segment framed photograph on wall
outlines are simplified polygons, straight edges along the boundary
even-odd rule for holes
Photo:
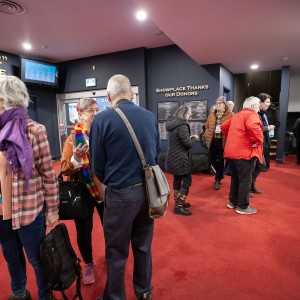
[[[157,105],[157,117],[158,121],[166,121],[169,117],[171,115],[177,110],[178,106],[178,102],[177,101],[174,101],[170,102],[158,102]]]
[[[166,123],[164,122],[158,122],[158,126],[160,134],[160,140],[168,140],[168,133],[166,129]]]
[[[183,103],[191,107],[191,111],[192,115],[191,116],[190,121],[206,121],[207,117],[207,105],[208,101],[206,100],[197,100],[193,101],[187,101]]]
[[[191,135],[196,135],[200,136],[201,132],[202,134],[204,122],[189,122],[191,131]]]

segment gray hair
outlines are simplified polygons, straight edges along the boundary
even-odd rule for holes
[[[96,100],[92,98],[85,97],[81,99],[80,99],[77,105],[77,112],[81,112],[85,110],[90,106],[96,103],[98,105]]]
[[[244,101],[243,106],[243,108],[247,108],[251,109],[251,106],[254,105],[259,105],[260,103],[260,99],[256,97],[252,96],[248,98]]]
[[[4,108],[14,108],[18,107],[27,108],[29,104],[29,95],[25,83],[18,78],[14,76],[5,75],[1,75],[0,78],[0,98],[4,100]]]
[[[173,115],[173,117],[183,120],[187,121],[189,118],[190,112],[191,114],[191,109],[188,105],[184,104],[185,105],[182,105],[177,109]]]
[[[227,107],[229,105],[233,105],[234,107],[234,102],[230,100],[226,102]]]
[[[120,99],[121,97],[130,98],[131,101],[132,92],[131,85],[129,80],[126,76],[119,74],[111,77],[108,82],[107,87],[107,92],[113,100]]]

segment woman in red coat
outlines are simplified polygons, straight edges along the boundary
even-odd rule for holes
[[[252,178],[252,172],[257,159],[262,163],[262,155],[263,135],[262,124],[258,114],[260,100],[255,97],[250,97],[245,100],[242,111],[232,117],[221,125],[222,133],[227,137],[224,152],[224,157],[228,160],[232,172],[231,177],[231,181],[229,197],[229,201],[227,207],[231,209],[236,208],[236,212],[240,214],[255,214],[257,209],[249,207],[249,194]]]

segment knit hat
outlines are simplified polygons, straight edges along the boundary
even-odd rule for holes
[[[226,106],[226,98],[223,96],[219,96],[216,100],[216,102],[220,101],[224,103]]]

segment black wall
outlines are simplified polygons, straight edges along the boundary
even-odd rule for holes
[[[59,64],[59,89],[53,89],[34,85],[28,86],[30,94],[34,101],[29,108],[29,114],[35,119],[46,126],[47,132],[52,154],[55,157],[60,155],[56,100],[56,93],[67,93],[72,92],[105,89],[109,78],[116,74],[124,74],[130,79],[131,84],[139,87],[139,102],[142,107],[145,107],[157,115],[157,102],[172,101],[178,101],[180,105],[187,101],[208,99],[208,109],[213,105],[220,92],[220,64],[200,66],[196,63],[179,48],[176,46],[167,46],[148,50],[141,48],[104,55],[85,58],[64,62]],[[205,84],[209,85],[209,90],[198,90],[198,96],[166,98],[163,93],[156,94],[156,88],[160,88],[177,87],[191,85],[203,85]],[[13,74],[19,76],[20,66],[20,61],[19,56],[9,54],[10,58],[7,74]],[[96,87],[86,87],[85,82],[85,78],[96,78]],[[194,152],[204,152],[199,142],[194,148]],[[167,146],[167,141],[162,141],[163,151]]]
[[[252,72],[234,75],[235,85],[235,96],[240,106],[235,108],[237,112],[240,109],[243,102],[247,97],[253,96],[257,96],[258,94],[263,92],[269,94],[272,98],[272,102],[279,108],[279,104],[281,85],[281,70],[274,70],[276,71],[258,72]]]
[[[146,75],[145,66],[145,49],[143,48],[136,49],[120,52],[105,55],[86,58],[65,62],[60,64],[60,92],[64,93],[80,91],[85,91],[99,89],[106,89],[107,83],[110,77],[116,74],[122,74],[126,76],[130,79],[132,85],[137,85],[139,88],[139,97],[140,105],[144,107],[146,106],[146,84],[145,73]],[[87,88],[85,85],[85,78],[96,78],[96,87]],[[93,66],[95,66],[95,70],[93,70]]]
[[[200,66],[196,63],[179,48],[176,46],[165,46],[167,47],[156,48],[147,50],[147,81],[148,85],[147,87],[148,103],[147,108],[157,115],[157,102],[172,101],[178,101],[180,107],[185,101],[200,100],[208,99],[208,109],[215,103],[215,99],[219,96],[219,88],[220,64],[210,65],[204,67]],[[164,93],[156,93],[156,88],[165,88],[178,87],[190,85],[199,86],[197,85],[209,84],[209,90],[199,90],[198,96],[178,97],[166,98]],[[193,152],[205,153],[199,142],[193,147]],[[162,141],[162,151],[167,151],[168,141]]]

